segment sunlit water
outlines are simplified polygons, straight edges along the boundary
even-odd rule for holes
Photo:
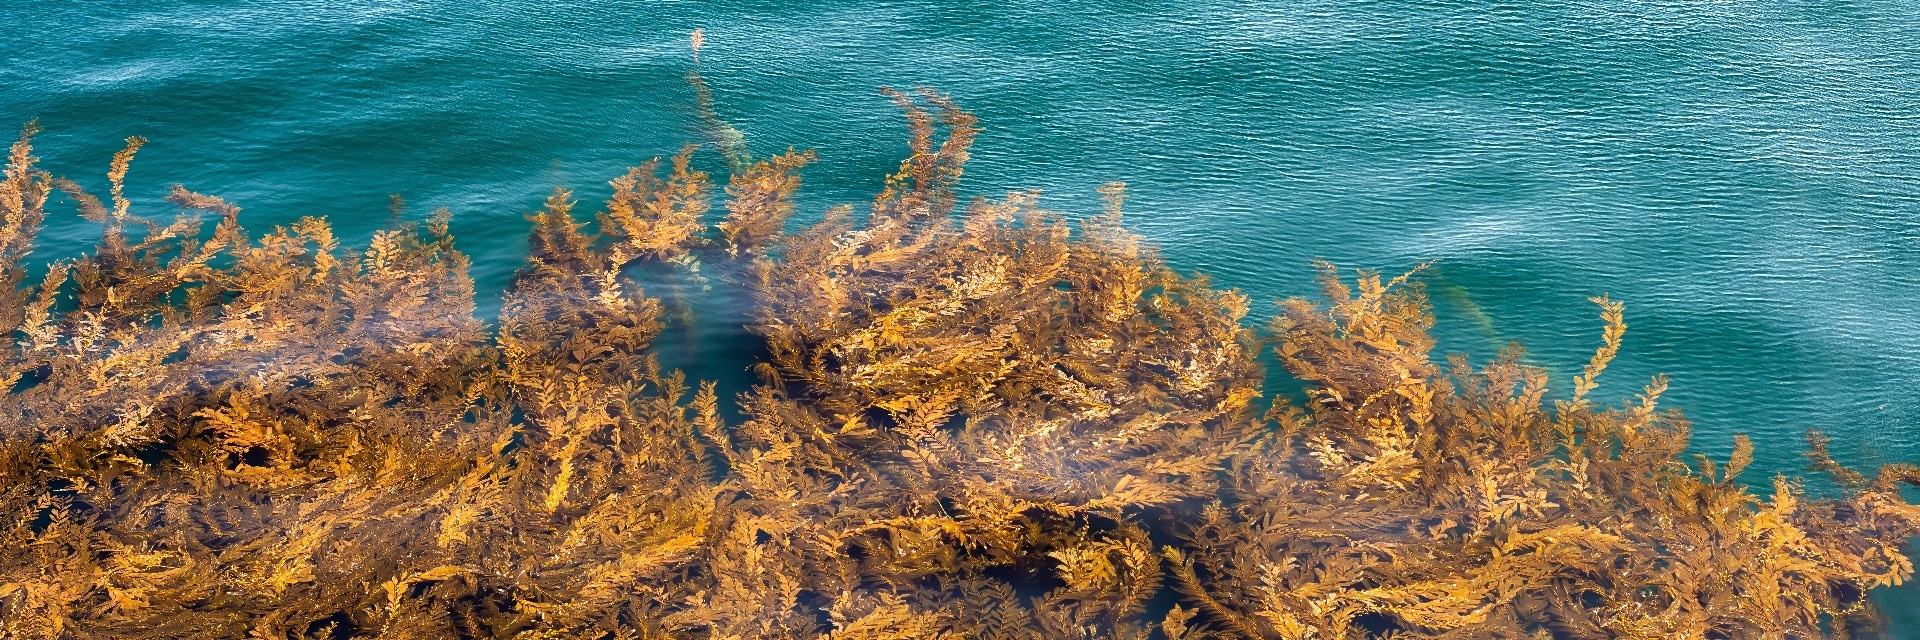
[[[1628,396],[1656,372],[1673,377],[1667,400],[1695,420],[1697,450],[1723,457],[1736,433],[1752,433],[1761,449],[1747,481],[1801,471],[1801,434],[1812,427],[1833,433],[1840,457],[1857,464],[1920,460],[1920,2],[1289,2],[969,3],[821,1],[804,3],[428,2],[84,2],[25,0],[0,9],[0,121],[42,120],[41,154],[52,170],[101,188],[106,160],[128,134],[152,138],[135,165],[130,188],[155,215],[171,182],[237,201],[251,230],[322,214],[359,241],[385,220],[387,193],[403,193],[419,213],[448,206],[489,310],[521,256],[525,218],[555,184],[573,186],[592,205],[621,167],[710,137],[687,83],[689,30],[706,30],[699,71],[715,89],[717,114],[744,133],[755,153],[814,147],[823,159],[805,173],[804,216],[839,202],[865,202],[905,152],[903,123],[875,86],[926,84],[951,93],[986,124],[965,187],[977,195],[1040,187],[1051,206],[1077,215],[1096,209],[1095,186],[1114,179],[1130,184],[1129,219],[1178,269],[1203,271],[1262,300],[1313,293],[1311,258],[1396,273],[1428,260],[1442,350],[1484,357],[1517,340],[1564,385],[1598,341],[1600,323],[1587,297],[1605,292],[1628,303],[1627,348],[1603,378],[1602,394]],[[741,316],[716,312],[667,341],[668,356],[701,375],[740,382]],[[75,216],[52,221],[42,257],[74,255],[93,232]],[[1920,599],[1909,591],[1886,598],[1905,633],[1920,638]],[[720,155],[708,151],[699,162],[721,175]]]

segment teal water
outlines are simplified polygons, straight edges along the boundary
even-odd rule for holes
[[[622,167],[710,137],[689,90],[687,32],[702,27],[708,39],[697,69],[714,89],[717,114],[742,131],[755,153],[814,147],[823,160],[805,172],[804,215],[841,202],[864,203],[905,152],[905,125],[874,87],[926,84],[951,93],[985,123],[965,187],[977,195],[1040,187],[1054,209],[1096,211],[1095,186],[1113,179],[1130,183],[1129,221],[1182,270],[1201,270],[1260,299],[1312,294],[1311,258],[1397,273],[1429,259],[1442,350],[1485,356],[1516,339],[1564,385],[1598,341],[1600,323],[1586,297],[1606,292],[1628,304],[1628,341],[1600,393],[1626,397],[1657,372],[1673,377],[1667,400],[1694,419],[1696,449],[1723,457],[1737,432],[1755,436],[1760,458],[1746,480],[1800,471],[1801,433],[1812,427],[1834,434],[1836,455],[1854,464],[1920,460],[1920,36],[1920,1],[1593,1],[1498,4],[1433,0],[1368,1],[1039,3],[823,2],[119,2],[24,0],[0,12],[0,123],[38,117],[47,129],[38,148],[49,169],[103,189],[106,161],[126,135],[148,136],[129,186],[154,215],[170,182],[236,201],[250,230],[321,214],[359,241],[386,220],[387,193],[403,193],[419,213],[448,206],[461,247],[473,255],[484,306],[520,262],[524,218],[555,184],[573,186],[592,204]],[[703,362],[738,362],[738,328],[724,319],[688,331],[679,358],[703,374]],[[52,221],[42,257],[71,256],[92,239],[77,216]],[[1920,637],[1920,594],[1908,587],[1882,599],[1908,637]],[[711,150],[700,161],[719,176],[723,160]]]

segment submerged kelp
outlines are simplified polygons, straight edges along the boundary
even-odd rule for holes
[[[848,206],[790,237],[784,231],[808,152],[734,159],[720,222],[709,227],[713,182],[689,163],[693,148],[619,176],[591,235],[564,190],[533,215],[528,255],[492,329],[476,318],[466,258],[454,250],[445,212],[377,233],[364,251],[342,250],[324,221],[310,219],[252,238],[228,202],[174,188],[181,214],[165,225],[137,215],[123,193],[137,138],[111,162],[109,203],[35,169],[27,133],[13,146],[0,196],[0,327],[16,338],[0,365],[9,387],[0,404],[0,626],[5,637],[1168,638],[1546,637],[1751,638],[1846,636],[1873,625],[1866,592],[1912,576],[1906,538],[1920,532],[1920,512],[1899,494],[1920,469],[1896,464],[1871,477],[1839,467],[1812,438],[1814,467],[1835,477],[1839,497],[1814,499],[1785,477],[1762,499],[1737,481],[1752,452],[1741,438],[1731,459],[1683,464],[1688,425],[1656,404],[1663,380],[1619,408],[1590,399],[1626,328],[1621,304],[1601,297],[1602,347],[1560,401],[1514,348],[1483,367],[1431,361],[1428,306],[1416,280],[1324,272],[1325,302],[1288,300],[1265,332],[1247,327],[1245,298],[1172,271],[1119,224],[1124,190],[1107,186],[1108,211],[1074,226],[1024,192],[962,205],[954,193],[977,125],[943,96],[891,94],[909,115],[912,153],[862,217]],[[751,328],[768,348],[759,385],[736,399],[743,419],[725,421],[715,387],[661,368],[649,351],[665,314],[627,273],[661,267],[713,286],[748,286],[758,305]],[[96,249],[29,282],[26,256],[56,189],[103,229]],[[1298,402],[1260,402],[1263,374],[1254,357],[1268,345],[1308,393]]]
[[[1599,297],[1605,339],[1566,399],[1542,409],[1548,382],[1540,370],[1520,365],[1517,348],[1477,371],[1456,357],[1444,373],[1428,360],[1430,318],[1419,290],[1363,274],[1354,291],[1328,267],[1323,275],[1329,307],[1289,300],[1272,327],[1287,369],[1309,385],[1307,412],[1290,414],[1258,453],[1234,461],[1231,506],[1213,505],[1187,535],[1186,549],[1171,549],[1181,589],[1226,629],[1258,637],[1346,637],[1369,625],[1464,637],[1812,637],[1827,628],[1844,635],[1866,589],[1900,583],[1913,572],[1901,539],[1913,533],[1920,511],[1900,500],[1897,483],[1915,481],[1915,467],[1895,464],[1838,500],[1807,501],[1789,479],[1775,478],[1770,499],[1757,498],[1734,480],[1751,460],[1752,444],[1742,435],[1724,466],[1701,456],[1693,469],[1676,460],[1687,446],[1687,422],[1677,413],[1656,408],[1666,381],[1656,378],[1632,404],[1602,410],[1587,398],[1626,330],[1620,303]]]

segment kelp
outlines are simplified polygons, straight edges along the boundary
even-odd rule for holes
[[[806,151],[753,160],[735,145],[721,204],[689,148],[616,177],[602,211],[586,221],[570,191],[557,190],[531,218],[527,256],[491,325],[476,317],[468,259],[455,249],[447,212],[389,226],[358,250],[343,249],[326,222],[312,217],[250,237],[231,203],[175,186],[170,223],[141,216],[125,194],[137,137],[110,162],[108,201],[36,169],[29,128],[12,147],[0,193],[0,326],[14,338],[0,365],[0,636],[12,638],[1416,638],[1849,638],[1874,627],[1868,592],[1912,577],[1908,538],[1920,532],[1920,511],[1901,496],[1920,468],[1891,464],[1871,476],[1838,465],[1818,433],[1809,437],[1811,467],[1834,478],[1829,497],[1781,476],[1760,496],[1739,481],[1753,447],[1741,436],[1729,460],[1687,459],[1688,422],[1658,404],[1664,378],[1617,407],[1591,399],[1627,328],[1621,303],[1600,297],[1601,347],[1564,395],[1514,347],[1484,365],[1432,360],[1431,315],[1417,275],[1348,277],[1322,264],[1323,300],[1288,299],[1264,329],[1250,325],[1247,297],[1170,268],[1122,223],[1124,187],[1105,185],[1106,210],[1075,223],[1024,192],[961,203],[956,191],[978,123],[944,95],[888,92],[908,116],[911,153],[864,212],[843,206],[789,235]],[[652,264],[704,283],[703,263],[752,294],[751,330],[768,354],[730,420],[715,386],[661,367],[651,345],[672,319],[631,274]],[[31,278],[26,260],[56,191],[102,230],[95,248]],[[1263,400],[1265,349],[1305,388],[1304,398]]]
[[[1898,485],[1915,480],[1911,465],[1889,465],[1872,482],[1831,462],[1818,438],[1811,452],[1822,468],[1854,481],[1843,498],[1810,501],[1796,482],[1776,476],[1769,498],[1757,497],[1735,480],[1752,460],[1753,443],[1741,435],[1724,464],[1700,456],[1692,468],[1679,460],[1688,443],[1688,422],[1677,412],[1657,407],[1666,380],[1656,377],[1633,402],[1602,408],[1587,397],[1617,351],[1626,327],[1621,303],[1596,297],[1604,324],[1602,345],[1573,383],[1571,397],[1543,407],[1549,382],[1540,369],[1522,365],[1517,347],[1477,370],[1457,356],[1443,370],[1428,360],[1430,316],[1418,287],[1364,273],[1351,288],[1323,264],[1326,306],[1290,300],[1273,323],[1279,359],[1308,387],[1306,409],[1290,411],[1257,454],[1234,461],[1230,503],[1214,503],[1184,535],[1187,544],[1170,548],[1179,589],[1225,630],[1250,637],[1354,637],[1386,627],[1398,637],[1751,638],[1847,636],[1851,625],[1867,624],[1865,592],[1901,583],[1912,575],[1902,539],[1913,534],[1917,511],[1900,498]]]

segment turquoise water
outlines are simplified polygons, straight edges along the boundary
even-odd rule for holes
[[[687,33],[698,26],[708,37],[697,69],[714,88],[716,109],[760,153],[814,147],[823,159],[805,173],[803,211],[868,199],[905,151],[905,125],[874,87],[926,84],[951,93],[985,123],[967,179],[977,195],[1040,187],[1059,210],[1093,212],[1099,183],[1128,181],[1130,221],[1180,269],[1201,270],[1260,299],[1311,294],[1311,258],[1397,273],[1429,259],[1442,350],[1485,356],[1517,339],[1564,384],[1598,342],[1600,324],[1587,297],[1605,292],[1628,303],[1627,345],[1600,390],[1624,397],[1657,372],[1673,376],[1667,400],[1695,420],[1697,449],[1723,457],[1735,433],[1752,433],[1761,448],[1748,482],[1799,469],[1802,432],[1826,429],[1845,462],[1920,461],[1920,36],[1920,2],[1264,2],[971,3],[821,1],[812,3],[96,2],[25,0],[0,11],[0,121],[42,120],[41,155],[50,169],[96,187],[121,137],[148,136],[129,185],[154,214],[168,183],[229,197],[255,232],[306,215],[325,215],[359,241],[386,220],[387,193],[402,193],[417,209],[452,208],[460,246],[473,255],[485,305],[521,258],[524,218],[555,184],[574,186],[592,204],[622,167],[710,137],[689,90]],[[724,316],[680,341],[679,359],[705,374],[704,362],[738,362],[737,317]],[[44,256],[72,255],[93,229],[64,215],[50,224]],[[1908,636],[1920,638],[1920,595],[1908,588],[1885,599]],[[708,151],[700,162],[722,174],[720,155]]]

